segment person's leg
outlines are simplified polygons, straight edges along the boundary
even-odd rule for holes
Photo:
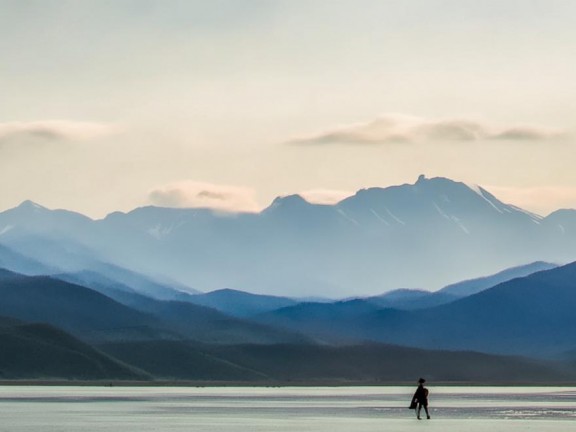
[[[420,415],[422,407],[422,404],[418,403],[416,412],[417,416],[417,419],[421,419]]]
[[[430,419],[429,411],[428,410],[428,406],[426,405],[424,405],[424,408],[426,413],[427,419]]]

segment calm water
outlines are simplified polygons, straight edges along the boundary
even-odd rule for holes
[[[242,431],[311,431],[334,432],[395,431],[464,431],[468,432],[559,431],[576,430],[576,388],[544,387],[429,387],[432,420],[416,421],[413,411],[406,409],[415,387],[269,388],[153,388],[59,387],[9,387],[0,387],[0,431],[13,432],[69,432],[117,431],[128,432],[169,431],[205,431],[209,432]]]

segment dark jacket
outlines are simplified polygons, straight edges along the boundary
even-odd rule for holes
[[[413,402],[426,406],[428,405],[428,389],[426,389],[423,385],[419,385],[413,397]]]

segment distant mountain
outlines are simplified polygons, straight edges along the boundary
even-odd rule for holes
[[[285,297],[259,295],[231,289],[223,289],[204,294],[201,294],[191,297],[189,301],[199,305],[210,307],[236,317],[248,317],[289,306],[296,305],[298,301]]]
[[[332,303],[303,303],[283,308],[256,316],[254,319],[263,324],[297,331],[310,336],[323,343],[338,344],[347,344],[370,340],[370,338],[363,335],[362,325],[366,316],[370,316],[382,309],[378,305],[365,300],[357,299]]]
[[[576,348],[576,315],[573,308],[576,303],[576,262],[565,266],[535,273],[527,277],[513,279],[471,296],[437,307],[415,311],[402,311],[391,309],[368,310],[351,314],[340,310],[341,306],[324,305],[322,313],[302,313],[298,306],[275,311],[260,317],[262,323],[280,326],[324,339],[331,342],[358,340],[368,340],[433,349],[472,350],[495,353],[518,354],[538,357],[557,356]]]
[[[383,308],[391,308],[403,310],[412,310],[428,308],[448,303],[461,297],[449,293],[437,292],[432,292],[424,290],[403,289],[399,289],[377,296],[369,297],[364,299]]]
[[[191,340],[214,343],[311,343],[311,339],[294,332],[273,328],[257,323],[232,317],[216,310],[182,301],[161,301],[137,293],[107,288],[111,297],[79,285],[48,277],[28,277],[0,269],[0,315],[28,321],[48,323],[63,329],[85,340],[93,341],[142,340]]]
[[[249,316],[254,311],[266,310],[266,301],[270,301],[269,307],[285,303],[279,298],[252,295],[245,293],[234,293],[230,299],[226,295],[226,290],[213,296],[193,295],[183,293],[174,297],[182,300],[162,300],[144,295],[125,285],[108,279],[97,273],[89,272],[82,272],[75,274],[56,275],[57,278],[86,286],[107,296],[126,306],[154,317],[162,323],[163,328],[170,329],[186,339],[211,343],[266,343],[292,342],[311,343],[310,338],[287,331],[269,327],[246,320],[240,319],[245,311]],[[210,307],[212,303],[218,305],[222,299],[221,307]],[[230,312],[236,309],[240,313],[234,314]],[[195,301],[199,296],[201,301]],[[234,300],[241,300],[237,304]],[[265,300],[259,300],[260,296]]]
[[[69,234],[89,229],[92,224],[92,219],[78,213],[65,210],[51,210],[44,207],[31,201],[27,200],[18,206],[0,213],[0,238],[3,240],[16,238],[26,234],[39,234],[43,235],[49,233],[53,235],[68,237]]]
[[[51,275],[55,278],[82,285],[103,293],[114,298],[114,293],[120,291],[126,293],[135,293],[159,300],[173,300],[190,301],[194,294],[199,292],[189,288],[185,288],[176,283],[172,284],[160,282],[151,277],[114,265],[102,262],[93,262],[85,269],[80,271],[67,273],[60,273]]]
[[[163,326],[161,321],[154,317],[127,307],[99,293],[81,286],[44,276],[27,277],[0,269],[0,315],[31,322],[49,323],[85,340],[131,339],[173,337]]]
[[[525,265],[510,268],[489,276],[468,280],[454,284],[449,285],[436,292],[432,292],[424,290],[402,289],[394,290],[378,296],[369,297],[364,299],[385,308],[393,308],[403,310],[413,310],[424,309],[449,303],[461,298],[478,293],[501,283],[515,278],[528,276],[539,271],[548,270],[557,267],[557,265],[544,262],[536,262]]]
[[[147,305],[139,304],[138,309],[160,319],[166,326],[182,335],[185,339],[215,344],[234,344],[243,343],[266,344],[289,343],[301,343],[306,344],[313,343],[313,339],[297,332],[269,326],[249,320],[232,317],[214,309],[186,302],[166,301],[155,301]]]
[[[0,323],[0,379],[31,379],[118,380],[147,380],[152,377],[141,370],[120,362],[111,357],[56,328],[45,324],[30,324],[22,323],[7,325]]]
[[[452,303],[403,317],[390,317],[383,313],[369,325],[378,324],[382,331],[379,337],[397,341],[402,340],[410,345],[440,347],[454,349],[474,349],[486,352],[517,353],[534,356],[556,355],[576,347],[576,342],[573,336],[576,332],[576,316],[573,312],[573,306],[576,302],[576,263],[550,270],[538,272],[524,278],[513,279],[482,292]],[[417,329],[426,329],[425,333]]]
[[[263,384],[287,383],[326,384],[368,383],[372,384],[413,382],[415,372],[437,382],[480,383],[512,383],[564,382],[573,380],[576,375],[574,371],[557,364],[514,357],[496,356],[470,352],[433,351],[378,344],[367,344],[347,346],[299,345],[284,344],[276,345],[198,345],[173,341],[164,341],[156,343],[139,342],[107,344],[99,347],[104,351],[161,379],[176,379],[218,381],[245,381]]]
[[[1,244],[0,245],[0,267],[9,270],[19,273],[30,275],[36,275],[49,274],[58,270],[33,259],[25,256]]]
[[[558,266],[555,264],[538,261],[533,263],[504,270],[494,275],[473,279],[446,286],[438,292],[441,293],[461,297],[472,295],[502,283],[513,279],[527,276],[540,271],[553,269]]]
[[[93,220],[71,212],[47,209],[29,202],[0,214],[0,241],[11,249],[68,273],[95,269],[83,264],[83,258],[105,262],[145,275],[169,275],[173,280],[205,290],[217,290],[224,287],[265,294],[340,298],[360,292],[377,294],[401,286],[424,287],[431,290],[459,281],[529,262],[540,261],[564,263],[576,259],[576,211],[562,210],[544,218],[502,202],[483,188],[441,178],[421,177],[415,183],[385,188],[364,189],[334,205],[311,204],[298,195],[277,198],[269,207],[257,214],[229,214],[203,209],[173,209],[145,207],[126,213],[115,212],[101,220]],[[57,254],[52,244],[70,251],[67,255]]]

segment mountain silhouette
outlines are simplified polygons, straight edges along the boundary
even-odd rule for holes
[[[44,276],[29,277],[0,269],[0,294],[3,300],[0,304],[0,315],[30,322],[47,323],[60,328],[86,341],[149,340],[191,340],[214,343],[310,343],[311,339],[297,333],[229,316],[214,309],[182,301],[164,301],[145,296],[134,292],[116,291],[117,300],[83,286]]]
[[[226,288],[271,295],[315,296],[341,298],[360,293],[375,295],[401,287],[416,287],[434,291],[450,284],[495,273],[503,269],[538,261],[565,263],[576,259],[576,211],[560,210],[544,218],[503,202],[483,188],[444,178],[428,178],[421,176],[415,183],[389,187],[364,189],[334,205],[311,204],[297,194],[279,198],[260,213],[225,213],[204,209],[175,209],[144,207],[125,213],[115,212],[100,221],[62,210],[49,210],[30,203],[0,213],[0,242],[14,251],[60,269],[65,273],[94,270],[80,260],[86,250],[90,261],[101,260],[140,274],[162,277],[167,276],[185,286],[211,291]],[[67,255],[59,254],[53,244],[72,252]],[[52,256],[61,258],[50,262]]]
[[[134,367],[121,362],[109,356],[62,331],[50,325],[15,322],[8,323],[4,320],[0,319],[0,375],[1,379],[36,379],[113,380],[150,380],[150,375]]]
[[[193,296],[188,299],[191,303],[210,307],[233,316],[242,317],[248,317],[271,311],[300,303],[297,301],[286,297],[259,295],[231,289],[223,289]]]
[[[167,332],[163,327],[161,321],[150,315],[129,308],[99,293],[81,286],[44,276],[27,277],[0,269],[0,294],[2,298],[0,305],[0,315],[14,318],[29,322],[47,323],[62,329],[84,340],[102,340],[122,338],[161,338]]]
[[[436,381],[478,383],[539,383],[564,382],[574,379],[574,372],[560,364],[515,357],[490,355],[473,352],[461,352],[417,349],[381,344],[362,344],[342,346],[278,344],[274,345],[245,344],[237,345],[202,345],[173,341],[161,341],[157,343],[139,342],[105,344],[98,348],[126,363],[134,365],[160,379],[223,381],[242,381],[269,385],[280,384],[290,384],[343,385],[352,383],[373,384],[412,382],[415,369]]]
[[[348,310],[343,312],[341,305],[322,305],[322,313],[313,313],[304,305],[297,305],[261,315],[259,319],[262,323],[299,331],[332,343],[369,340],[431,349],[472,350],[490,353],[527,355],[533,357],[558,357],[576,348],[576,343],[573,336],[576,332],[576,316],[573,312],[573,306],[576,302],[576,262],[560,267],[535,273],[526,277],[513,279],[476,294],[440,306],[414,311],[403,311],[392,309],[369,310],[363,305],[352,313]]]

